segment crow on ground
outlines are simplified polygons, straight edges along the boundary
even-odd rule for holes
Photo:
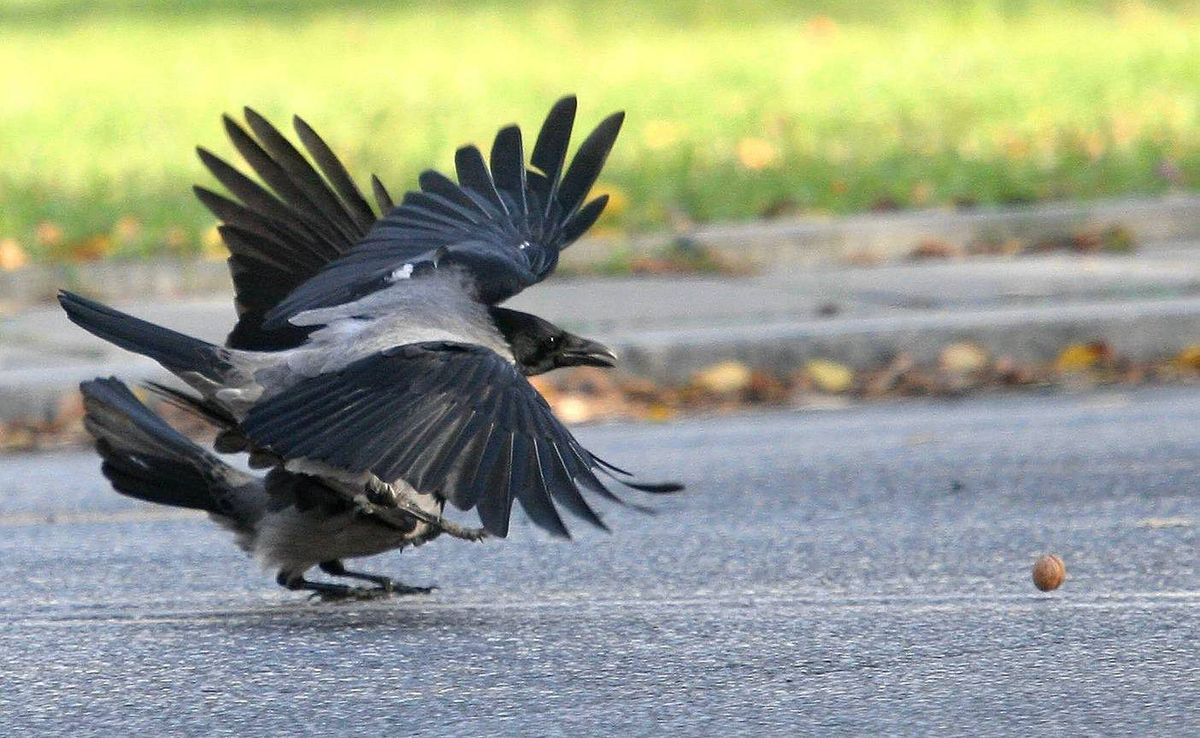
[[[428,171],[396,207],[376,178],[373,192],[384,218],[376,216],[322,139],[297,118],[297,132],[320,172],[265,120],[248,109],[247,118],[257,140],[227,117],[226,126],[236,146],[270,190],[201,149],[203,162],[240,202],[197,187],[200,198],[222,219],[240,315],[226,347],[209,344],[65,292],[59,298],[72,321],[106,340],[155,359],[200,393],[199,397],[160,387],[159,393],[219,425],[221,450],[244,450],[273,468],[264,480],[239,473],[170,429],[114,379],[84,384],[89,424],[116,489],[143,499],[206,510],[239,534],[239,542],[274,568],[282,585],[336,596],[362,590],[306,580],[303,573],[317,564],[329,574],[370,579],[384,592],[405,589],[386,578],[347,572],[339,559],[367,555],[449,534],[476,540],[485,532],[504,537],[514,499],[538,525],[557,535],[568,535],[558,507],[603,528],[603,523],[581,491],[616,500],[597,474],[648,492],[674,491],[679,485],[637,483],[625,472],[587,452],[555,418],[525,376],[576,364],[611,366],[615,358],[606,348],[531,315],[495,304],[546,277],[557,264],[558,252],[584,232],[600,214],[606,198],[585,201],[620,127],[621,114],[608,117],[583,143],[568,167],[565,162],[576,102],[566,97],[554,106],[539,134],[527,169],[519,129],[512,125],[497,134],[488,166],[476,147],[463,147],[456,156],[459,182]],[[476,509],[484,528],[466,529],[441,517],[446,501],[460,509]]]

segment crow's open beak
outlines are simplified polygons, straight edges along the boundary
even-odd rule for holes
[[[616,365],[617,357],[614,352],[601,343],[576,336],[570,336],[559,355],[558,365],[563,367],[570,366],[589,366],[612,367]]]

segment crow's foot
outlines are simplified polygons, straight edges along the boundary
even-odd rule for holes
[[[414,586],[402,584],[387,576],[362,572],[347,570],[340,560],[331,560],[320,563],[319,568],[330,575],[358,579],[375,583],[379,589],[389,594],[398,595],[428,594],[436,588],[432,586],[426,587]]]
[[[362,579],[368,578],[380,585],[375,587],[358,587],[341,584],[311,581],[299,575],[288,576],[282,571],[276,579],[281,586],[293,591],[310,591],[311,597],[326,601],[367,600],[403,595],[428,594],[434,587],[417,587],[400,584],[389,578],[376,575],[367,575],[355,577]]]

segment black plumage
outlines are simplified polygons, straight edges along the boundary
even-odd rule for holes
[[[593,505],[598,498],[621,502],[600,478],[648,492],[673,492],[681,485],[644,483],[587,451],[558,420],[526,377],[570,366],[614,366],[616,354],[596,341],[572,334],[543,319],[495,304],[552,273],[561,250],[596,222],[608,198],[587,199],[622,125],[621,113],[608,117],[582,142],[570,164],[567,157],[577,104],[571,97],[556,102],[539,131],[528,164],[519,127],[500,128],[486,157],[476,146],[464,146],[455,153],[455,180],[430,169],[397,205],[378,178],[371,179],[373,206],[326,143],[301,118],[294,119],[297,146],[253,110],[245,109],[245,125],[225,117],[225,130],[257,181],[201,148],[200,157],[229,195],[197,187],[197,196],[221,219],[220,232],[228,247],[240,319],[222,348],[64,292],[59,300],[72,321],[108,341],[158,360],[200,394],[156,386],[153,391],[218,427],[217,450],[250,453],[250,467],[271,467],[265,479],[236,473],[179,436],[131,397],[102,384],[87,389],[91,425],[118,490],[154,501],[203,509],[236,522],[240,545],[279,569],[280,584],[344,597],[349,588],[306,581],[302,574],[314,565],[335,576],[367,579],[387,592],[399,591],[391,579],[347,571],[339,560],[423,543],[444,534],[468,540],[507,535],[514,504],[552,535],[569,536],[562,511],[606,529]],[[476,512],[484,529],[466,528],[442,517],[446,503]],[[308,314],[294,326],[289,319],[317,307],[335,308]]]
[[[480,301],[496,305],[549,275],[557,265],[559,252],[593,224],[607,202],[606,196],[584,203],[603,166],[624,120],[621,112],[608,117],[586,138],[569,167],[564,165],[575,114],[575,98],[565,98],[553,107],[534,146],[531,170],[526,168],[520,131],[515,125],[500,130],[493,145],[489,165],[475,146],[460,147],[455,158],[457,182],[431,171],[421,175],[419,192],[411,192],[342,257],[334,260],[268,312],[265,327],[271,330],[285,325],[288,318],[304,310],[341,304],[404,278],[439,256],[439,265],[462,267],[473,279]]]
[[[225,129],[235,148],[264,184],[257,183],[205,149],[198,150],[202,163],[240,203],[199,186],[195,194],[223,222],[220,232],[231,252],[230,263],[240,319],[226,342],[235,349],[274,350],[299,346],[310,331],[289,325],[286,319],[304,310],[344,303],[393,284],[398,269],[404,278],[431,266],[461,266],[473,277],[481,300],[494,305],[546,277],[557,265],[558,253],[590,228],[608,203],[607,195],[583,202],[603,166],[622,124],[623,114],[610,115],[584,140],[569,167],[566,158],[576,110],[575,97],[565,97],[553,106],[535,142],[530,168],[526,168],[521,130],[512,125],[498,131],[487,162],[476,146],[461,147],[455,157],[457,182],[430,170],[419,177],[419,190],[407,193],[398,207],[377,177],[372,178],[373,196],[383,217],[381,221],[331,149],[303,119],[294,118],[296,133],[315,166],[261,115],[249,108],[244,111],[249,131],[226,115]]]
[[[213,175],[239,202],[200,186],[193,188],[201,202],[223,222],[219,230],[231,254],[229,261],[240,319],[227,339],[229,347],[256,350],[276,350],[294,347],[302,343],[310,331],[285,324],[272,332],[263,330],[265,314],[295,289],[354,246],[378,219],[376,214],[325,141],[302,118],[294,118],[294,126],[304,148],[316,163],[316,168],[274,126],[249,107],[244,111],[250,132],[227,115],[223,120],[227,134],[237,150],[266,186],[260,185],[206,149],[197,149],[201,160]],[[374,194],[382,211],[391,207],[390,198],[380,181],[373,179]]]
[[[419,492],[438,495],[462,510],[477,508],[484,527],[497,536],[506,536],[512,501],[519,502],[534,522],[561,537],[568,533],[553,503],[602,528],[603,523],[581,494],[582,488],[612,500],[618,500],[596,476],[614,469],[586,451],[552,413],[544,399],[511,363],[483,347],[453,342],[426,342],[402,345],[359,360],[337,372],[305,380],[286,392],[255,405],[241,426],[251,441],[286,458],[310,458],[353,473],[370,472],[382,479],[404,479]],[[674,491],[674,486],[639,485],[648,491]]]

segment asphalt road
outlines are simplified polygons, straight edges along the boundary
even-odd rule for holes
[[[583,531],[573,543],[553,541],[520,524],[507,541],[475,545],[449,540],[363,563],[411,583],[440,585],[431,597],[325,605],[279,589],[201,516],[162,514],[109,492],[88,453],[0,458],[0,735],[616,735],[975,734],[1187,734],[1200,714],[1200,548],[1200,389],[1114,395],[1013,397],[692,420],[669,425],[588,427],[578,432],[597,453],[651,475],[680,475],[691,487],[652,516],[609,508],[612,536]],[[1032,589],[1029,570],[1037,553],[1061,553],[1071,573],[1067,584],[1049,595]]]

